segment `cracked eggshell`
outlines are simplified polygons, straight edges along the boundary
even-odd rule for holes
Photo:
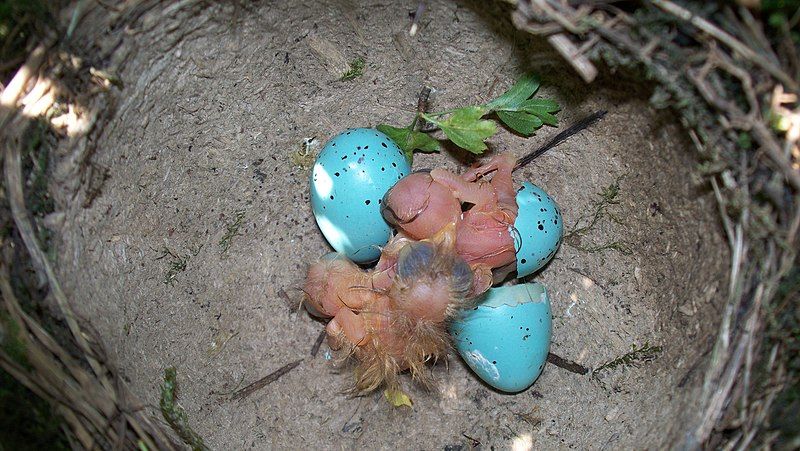
[[[539,187],[529,182],[524,182],[517,192],[516,199],[519,211],[512,232],[515,244],[517,264],[517,276],[522,277],[535,273],[545,266],[557,252],[563,236],[563,220],[559,207],[549,195]]]
[[[344,254],[357,263],[367,263],[377,260],[380,255],[380,247],[385,245],[391,237],[391,228],[383,219],[380,209],[384,194],[400,179],[412,171],[404,154],[388,136],[374,129],[366,128],[348,129],[330,139],[319,153],[313,168],[310,183],[311,202],[313,214],[322,233],[335,250]]]
[[[517,285],[492,288],[483,295],[475,309],[463,311],[451,324],[449,330],[458,352],[468,365],[484,382],[501,391],[512,393],[520,392],[531,386],[543,370],[549,350],[552,330],[552,319],[549,299],[545,287],[539,283],[527,283]]]

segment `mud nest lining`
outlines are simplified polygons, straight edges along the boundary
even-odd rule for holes
[[[466,447],[531,443],[535,448],[664,446],[691,441],[718,383],[718,333],[728,313],[732,285],[740,292],[749,286],[729,268],[741,258],[742,246],[729,247],[726,231],[741,240],[740,224],[719,221],[719,180],[697,169],[696,146],[673,115],[650,105],[653,87],[625,71],[613,75],[603,70],[590,86],[545,42],[513,27],[509,6],[479,2],[430,2],[418,18],[418,33],[409,37],[408,5],[340,2],[257,5],[185,2],[162,8],[148,1],[114,11],[95,4],[76,16],[83,25],[75,28],[72,42],[49,47],[40,78],[74,76],[83,95],[67,82],[56,97],[72,104],[75,120],[39,134],[60,136],[50,154],[52,211],[33,217],[36,230],[49,230],[55,273],[76,316],[94,328],[122,382],[156,419],[165,368],[176,367],[184,420],[209,447],[330,446]],[[534,277],[550,290],[554,321],[552,352],[573,363],[548,366],[531,390],[510,397],[485,387],[456,356],[435,367],[436,387],[430,391],[406,381],[414,410],[392,410],[381,396],[353,397],[344,392],[352,378],[348,368],[334,369],[316,340],[322,327],[298,307],[306,264],[329,251],[308,207],[309,159],[302,144],[311,136],[323,141],[347,127],[403,122],[412,115],[421,86],[434,87],[433,104],[439,109],[485,101],[511,84],[520,73],[539,73],[545,94],[562,104],[561,125],[601,108],[610,111],[601,124],[538,159],[514,178],[543,186],[561,206],[566,224],[564,245],[548,267]],[[559,130],[545,128],[528,140],[504,131],[491,140],[492,151],[521,155]],[[445,166],[458,172],[476,159],[453,148],[451,153],[417,156],[415,167]],[[281,377],[245,396],[230,396],[254,381],[300,359]],[[21,145],[23,160],[42,147]],[[526,12],[521,3],[514,23]]]

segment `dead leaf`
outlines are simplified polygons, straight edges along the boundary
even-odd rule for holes
[[[390,390],[388,389],[384,391],[384,396],[391,405],[395,407],[407,406],[413,409],[413,402],[409,396],[401,390]]]

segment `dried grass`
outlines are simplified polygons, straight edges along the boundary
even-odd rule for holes
[[[0,326],[0,338],[5,342],[12,339],[24,349],[24,359],[8,353],[4,347],[0,352],[0,367],[38,396],[50,402],[67,427],[68,436],[74,448],[93,449],[177,449],[168,435],[135,400],[128,390],[115,367],[107,359],[101,343],[93,330],[78,320],[57,278],[53,267],[39,243],[26,205],[23,191],[22,150],[23,136],[33,118],[53,107],[52,83],[46,78],[49,45],[43,44],[35,49],[0,95],[0,123],[2,127],[2,157],[4,168],[4,194],[9,204],[13,223],[33,266],[47,286],[60,316],[66,323],[69,343],[59,342],[32,316],[24,310],[12,286],[10,273],[15,261],[14,249],[17,244],[12,236],[3,237],[0,242],[0,290],[3,299],[0,310],[14,327]],[[78,353],[71,352],[64,346],[74,347]]]
[[[771,34],[749,8],[728,3],[651,0],[632,10],[628,2],[594,1],[522,0],[515,2],[514,22],[517,27],[547,38],[586,81],[592,81],[598,72],[595,63],[632,69],[656,83],[652,103],[679,112],[705,164],[707,183],[711,186],[718,201],[721,220],[731,249],[730,282],[716,341],[705,376],[702,398],[703,410],[683,446],[693,449],[706,446],[743,449],[756,445],[770,447],[780,434],[769,431],[770,408],[778,393],[798,382],[797,370],[787,367],[791,350],[797,346],[797,332],[782,335],[782,339],[764,338],[769,327],[783,328],[787,321],[765,321],[783,281],[797,264],[798,232],[800,221],[800,108],[797,103],[800,75],[798,48],[785,27]],[[783,302],[796,303],[797,292]],[[793,316],[791,307],[782,314]]]

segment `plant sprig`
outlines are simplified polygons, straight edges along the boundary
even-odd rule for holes
[[[561,109],[554,100],[532,98],[541,85],[537,76],[527,75],[516,82],[509,90],[486,104],[458,108],[436,113],[418,112],[409,126],[403,128],[380,123],[376,128],[391,138],[405,153],[410,161],[414,151],[427,152],[436,152],[441,150],[441,141],[428,134],[438,129],[454,144],[475,154],[480,154],[487,149],[485,141],[497,132],[497,121],[485,117],[493,114],[507,127],[524,136],[529,136],[544,125],[557,126],[557,118],[553,115]],[[417,130],[422,119],[434,127],[424,131]]]

